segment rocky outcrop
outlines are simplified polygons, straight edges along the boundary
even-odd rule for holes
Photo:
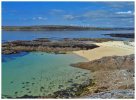
[[[129,38],[134,38],[134,33],[129,33],[121,34],[117,33],[119,34],[110,33],[112,34],[105,34],[103,35],[108,35],[112,37],[116,37]]]
[[[132,71],[134,71],[134,55],[132,54],[133,55],[123,56],[116,56],[104,57],[100,59],[91,61],[89,62],[82,62],[74,64],[71,64],[71,66],[77,67],[85,69],[91,70],[92,72],[102,70],[100,71],[104,70],[103,71],[109,70],[124,69],[128,69]]]
[[[127,99],[127,98],[131,99],[129,98],[133,99],[134,97],[134,90],[128,89],[126,90],[113,90],[105,92],[96,93],[89,96],[86,96],[82,98],[95,99],[99,99],[97,98],[106,99],[112,99],[110,98],[115,99]]]
[[[85,50],[92,49],[98,47],[100,47],[94,44],[87,44],[80,41],[57,41],[53,42],[55,41],[51,41],[46,38],[40,38],[35,40],[29,41],[17,41],[7,42],[2,44],[2,54],[8,54],[15,53],[23,51],[29,52],[36,51],[50,52],[59,53],[65,53],[69,51],[81,50]]]
[[[81,68],[90,70],[91,72],[91,76],[93,77],[94,83],[95,85],[89,88],[88,92],[86,94],[88,95],[87,98],[134,98],[134,55],[128,55],[126,56],[118,56],[104,57],[100,59],[88,62],[84,62],[75,64],[72,64],[72,66]],[[131,92],[128,92],[128,89],[131,89]]]

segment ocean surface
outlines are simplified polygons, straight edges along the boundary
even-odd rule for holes
[[[53,54],[42,52],[29,52],[31,53],[24,52],[20,52],[22,53],[7,55],[2,55],[2,95],[3,97],[10,96],[14,98],[16,97],[20,97],[25,95],[38,96],[45,96],[59,90],[64,89],[65,89],[75,83],[81,84],[90,77],[90,71],[82,69],[72,67],[69,65],[73,63],[87,61],[87,59],[86,59],[74,54]],[[108,37],[112,38],[109,36],[105,36],[102,34],[115,33],[130,33],[134,31],[49,31],[45,32],[39,31],[41,32],[29,31],[3,31],[2,34],[2,42],[17,40],[32,40],[38,38],[49,38],[54,40],[58,40],[64,38],[104,38]],[[122,38],[115,38],[118,39],[124,39]]]
[[[134,33],[134,30],[117,30],[115,31],[2,31],[2,42],[17,40],[32,40],[38,38],[48,38],[53,40],[57,40],[65,38],[112,38],[114,37],[111,37],[107,35],[102,35],[104,34],[119,33]],[[113,38],[115,39],[125,39],[127,38]]]

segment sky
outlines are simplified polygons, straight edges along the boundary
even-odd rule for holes
[[[40,25],[67,25],[84,26],[103,27],[134,27],[134,2],[2,2],[2,25],[5,26],[21,26]]]

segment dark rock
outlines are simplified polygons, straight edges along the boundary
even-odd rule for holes
[[[134,33],[129,33],[121,34],[123,33],[118,34],[120,33],[114,34],[116,33],[113,33],[109,34],[105,34],[103,35],[108,35],[112,37],[116,37],[129,38],[134,38]]]
[[[39,96],[33,96],[29,95],[25,95],[20,97],[15,97],[18,98],[42,98]]]
[[[42,41],[44,40],[43,38],[41,42],[41,38],[40,40],[32,41],[15,41],[4,43],[2,45],[2,54],[11,54],[20,52],[24,51],[29,52],[36,51],[51,52],[59,54],[64,54],[68,51],[82,50],[86,50],[95,48],[100,47],[94,44],[88,44],[78,41],[60,41],[52,42]]]

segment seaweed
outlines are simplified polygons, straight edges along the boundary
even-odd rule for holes
[[[26,84],[29,84],[31,82],[26,82]]]
[[[30,93],[31,93],[31,91],[27,92]]]
[[[58,87],[60,90],[63,86],[64,85],[59,85]]]
[[[10,83],[14,83],[12,80]]]
[[[25,84],[23,81],[22,84]]]
[[[40,88],[41,93],[44,89],[44,87],[42,85]]]

